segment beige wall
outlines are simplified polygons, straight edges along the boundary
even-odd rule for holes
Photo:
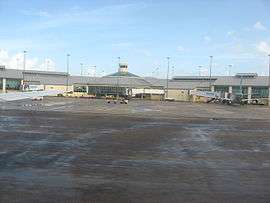
[[[132,88],[132,95],[135,96],[137,94],[154,94],[159,95],[157,94],[162,95],[164,94],[164,90],[162,89],[150,89],[144,88],[146,89],[140,88],[142,89],[136,88]]]
[[[177,101],[190,101],[190,95],[187,93],[190,91],[186,90],[173,89],[169,89],[168,92],[168,98],[172,98],[176,100]]]
[[[43,85],[45,86],[45,90],[59,90],[66,91],[66,87],[67,88],[65,85]],[[68,86],[68,92],[69,91],[73,91],[73,84],[72,86]]]
[[[73,92],[73,94],[69,96],[76,97],[90,97],[94,95],[89,95],[85,92]]]

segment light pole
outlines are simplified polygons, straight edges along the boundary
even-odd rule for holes
[[[121,58],[122,57],[118,57],[118,64],[120,67]]]
[[[80,63],[81,69],[81,76],[83,76],[83,63]]]
[[[49,71],[49,64],[50,62],[48,58],[46,60],[47,71]]]
[[[159,77],[159,67],[157,67],[156,70],[156,76]]]
[[[170,61],[170,57],[166,57],[167,61],[167,71],[166,86],[166,93],[165,98],[168,98],[168,93],[169,79],[169,75]]]
[[[67,73],[66,84],[66,90],[68,93],[69,79],[69,67],[70,69],[69,65],[70,61],[69,63],[70,54],[67,54],[66,57],[67,57],[66,60],[66,66],[67,70],[65,71],[67,71],[66,75]]]
[[[116,91],[116,98],[118,101],[119,97],[119,91],[118,93],[119,89],[118,91],[119,87],[119,74],[117,77]],[[120,72],[120,67],[121,57],[118,57],[118,72]]]
[[[17,64],[17,69],[19,69],[19,58],[18,57],[16,58]]]
[[[213,56],[210,56],[210,60],[209,71],[209,86],[211,92],[212,80],[212,68]]]
[[[229,68],[228,72],[228,76],[231,76],[231,72],[232,64],[229,64],[228,67]]]
[[[93,71],[93,76],[96,77],[97,66],[95,65],[91,66],[94,68]]]
[[[268,69],[269,67],[268,80],[268,104],[270,107],[270,54],[268,55],[269,59],[269,66]]]
[[[175,66],[172,66],[172,71],[171,72],[172,76],[171,76],[173,79],[174,75]]]
[[[24,91],[25,87],[25,75],[24,75],[26,68],[26,55],[27,51],[23,51],[23,70],[22,74],[23,78],[22,90]]]

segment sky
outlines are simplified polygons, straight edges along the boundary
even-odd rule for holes
[[[170,56],[170,76],[191,75],[208,75],[209,70],[210,56],[213,55],[213,75],[226,75],[241,72],[256,72],[260,75],[266,75],[268,71],[268,54],[270,54],[270,0],[264,0],[141,0],[64,0],[44,0],[0,0],[0,65],[4,65],[8,68],[23,69],[23,51],[26,50],[26,68],[39,70],[66,71],[67,54],[70,54],[70,73],[76,75],[80,75],[82,62],[83,75],[100,76],[112,73],[117,70],[118,57],[121,57],[120,61],[129,63],[129,71],[140,76],[150,76],[165,78],[167,67],[167,61],[166,57]]]

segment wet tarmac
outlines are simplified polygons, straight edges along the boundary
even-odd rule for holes
[[[176,113],[170,118],[167,113],[163,113],[165,107],[161,107],[159,111],[149,111],[149,109],[158,110],[148,103],[144,107],[128,105],[119,107],[121,115],[114,113],[115,106],[106,111],[107,104],[93,106],[93,114],[89,110],[82,113],[77,110],[71,111],[66,109],[62,111],[45,108],[55,108],[57,104],[44,101],[42,105],[48,103],[48,107],[41,107],[43,111],[24,110],[14,107],[22,104],[10,104],[5,106],[5,110],[1,110],[0,119],[0,202],[270,202],[270,120],[254,118],[229,118],[216,113],[208,117],[206,113],[203,117],[192,114],[186,117]],[[213,112],[219,108],[224,111],[223,107],[209,107],[209,112]],[[189,104],[186,105],[186,113],[191,112]],[[100,113],[102,108],[107,113]],[[183,107],[186,104],[175,104]],[[84,108],[84,100],[80,108]],[[171,109],[173,104],[169,103]],[[231,111],[225,107],[227,112]]]

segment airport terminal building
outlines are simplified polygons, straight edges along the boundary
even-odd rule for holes
[[[3,66],[0,67],[0,91],[2,92],[19,91],[22,87],[22,85],[29,88],[34,87],[43,90],[65,90],[69,91],[69,96],[84,97],[127,96],[137,98],[153,100],[163,100],[167,89],[167,83],[166,79],[162,79],[150,77],[141,77],[131,73],[128,70],[128,65],[121,63],[117,72],[103,77],[75,76],[62,72],[41,71],[29,70],[24,71],[13,69],[7,69]],[[198,90],[200,91],[209,90],[221,93],[226,97],[230,93],[236,94],[241,92],[245,98],[249,99],[254,98],[259,98],[267,102],[270,97],[269,84],[269,76],[259,76],[253,73],[241,73],[234,76],[214,76],[210,78],[205,76],[177,76],[169,80],[168,85],[168,92],[167,97],[179,101],[189,101],[193,100],[191,93],[191,91]]]

